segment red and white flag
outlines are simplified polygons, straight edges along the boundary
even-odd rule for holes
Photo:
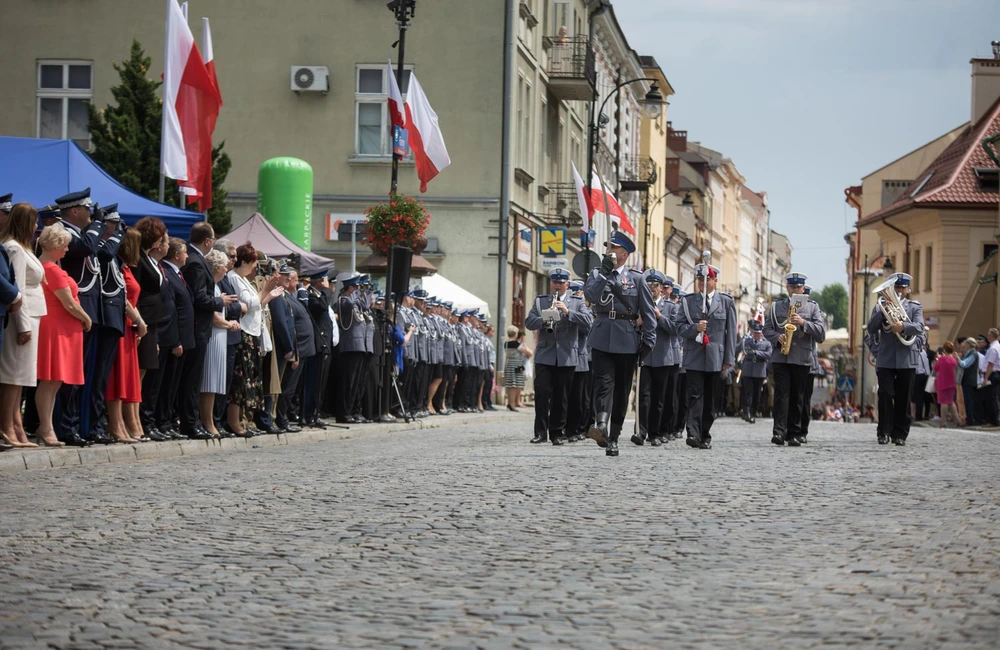
[[[163,103],[163,119],[161,171],[165,176],[178,180],[183,192],[196,197],[194,201],[203,212],[211,206],[212,134],[222,101],[216,82],[206,66],[182,11],[176,0],[167,0],[167,19]]]
[[[575,184],[583,222],[581,230],[585,232],[592,228],[596,230],[601,230],[604,224],[597,221],[602,219],[606,209],[610,213],[612,223],[617,225],[618,229],[635,236],[635,229],[628,218],[622,207],[611,192],[607,191],[596,168],[593,172],[593,185],[588,192],[584,182],[574,164],[571,163],[574,182]]]
[[[405,119],[403,111],[403,101],[399,86],[397,82],[395,73],[392,67],[390,60],[387,67],[388,91],[388,107],[391,124],[405,129]]]
[[[426,192],[428,182],[444,169],[450,165],[451,161],[438,123],[438,119],[415,75],[411,71],[405,107],[409,147],[413,151],[418,176],[421,182],[419,191]]]

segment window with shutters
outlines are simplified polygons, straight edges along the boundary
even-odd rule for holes
[[[392,137],[389,129],[387,65],[358,65],[356,72],[356,89],[355,100],[356,108],[355,131],[356,135],[355,154],[360,157],[386,157],[392,155]],[[400,91],[405,102],[412,67],[404,67]]]

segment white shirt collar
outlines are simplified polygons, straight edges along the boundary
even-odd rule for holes
[[[626,269],[627,268],[625,264],[623,264],[615,269],[615,273],[616,271],[621,278],[624,274]]]
[[[174,272],[179,274],[180,273],[180,269],[175,264],[171,262],[166,260],[162,260],[162,263],[168,265]]]

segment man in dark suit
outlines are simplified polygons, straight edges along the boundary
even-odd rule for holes
[[[166,255],[161,263],[164,279],[163,289],[161,293],[167,318],[159,324],[159,363],[160,385],[157,398],[153,407],[152,420],[156,435],[149,435],[154,439],[184,439],[174,422],[180,374],[186,355],[195,348],[194,323],[194,310],[191,294],[181,273],[181,269],[186,264],[188,256],[186,243],[181,238],[170,238]]]
[[[289,297],[287,290],[279,297],[267,304],[271,315],[273,342],[273,353],[276,357],[279,378],[283,376],[290,362],[295,358],[296,350],[296,343],[294,317],[288,301]],[[271,394],[265,394],[263,409],[258,410],[257,425],[260,430],[266,433],[277,433],[286,432],[283,428],[275,426],[272,415],[275,405]],[[281,281],[278,285],[284,288],[288,287],[288,278],[292,271],[291,267],[284,265],[279,270]],[[289,431],[301,430],[297,427],[291,427]]]
[[[319,404],[325,388],[325,379],[329,371],[330,357],[333,346],[333,325],[328,294],[324,291],[328,286],[327,270],[310,275],[310,285],[307,291],[307,308],[314,325],[317,352],[307,363],[305,384],[313,389],[305,392],[303,398],[303,414],[305,424],[320,428],[326,428],[326,424],[319,420]]]
[[[216,298],[212,271],[205,257],[215,243],[214,230],[208,222],[199,222],[192,227],[188,248],[188,261],[181,271],[191,293],[194,310],[194,325],[195,345],[191,355],[185,355],[183,367],[180,374],[180,384],[178,398],[178,408],[180,416],[180,432],[188,438],[197,439],[207,439],[213,436],[199,423],[197,403],[207,346],[211,336],[213,313],[222,311],[237,299],[229,293]]]
[[[243,337],[240,329],[227,331],[226,388],[226,395],[217,395],[214,404],[214,416],[216,427],[223,437],[234,437],[226,423],[225,412],[228,402],[228,392],[232,382],[237,347]],[[229,260],[227,272],[232,270],[236,261],[236,246],[229,239],[219,239],[215,244],[213,248],[225,254]],[[247,312],[247,306],[237,300],[224,309],[224,317],[230,321],[237,321]],[[218,284],[222,294],[238,295],[238,291],[227,274]]]
[[[278,400],[276,423],[277,429],[295,432],[302,430],[289,422],[291,406],[301,381],[305,363],[316,354],[316,345],[313,325],[306,307],[295,296],[298,284],[298,277],[294,269],[283,268],[282,277],[285,282],[285,292],[279,300],[284,300],[291,312],[293,329],[295,340],[295,351],[292,357],[288,359],[281,380],[282,393]]]
[[[93,383],[97,358],[96,347],[101,321],[101,288],[98,255],[104,231],[103,212],[91,213],[90,187],[82,191],[69,193],[55,200],[63,224],[71,236],[67,252],[61,261],[62,269],[77,283],[79,290],[78,297],[80,305],[92,320],[93,326],[90,331],[84,333],[84,353],[85,386]],[[84,387],[63,384],[58,400],[60,415],[53,420],[60,423],[57,432],[59,440],[69,445],[85,446],[93,443],[89,436],[90,407],[82,408]]]

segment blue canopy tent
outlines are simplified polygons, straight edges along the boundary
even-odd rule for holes
[[[187,239],[192,225],[204,219],[202,214],[184,210],[144,198],[121,185],[111,177],[71,140],[0,137],[0,193],[13,192],[15,202],[27,202],[38,208],[52,204],[55,199],[68,193],[90,187],[92,200],[102,205],[118,203],[118,211],[129,225],[146,216],[157,217],[164,221],[171,235]]]

